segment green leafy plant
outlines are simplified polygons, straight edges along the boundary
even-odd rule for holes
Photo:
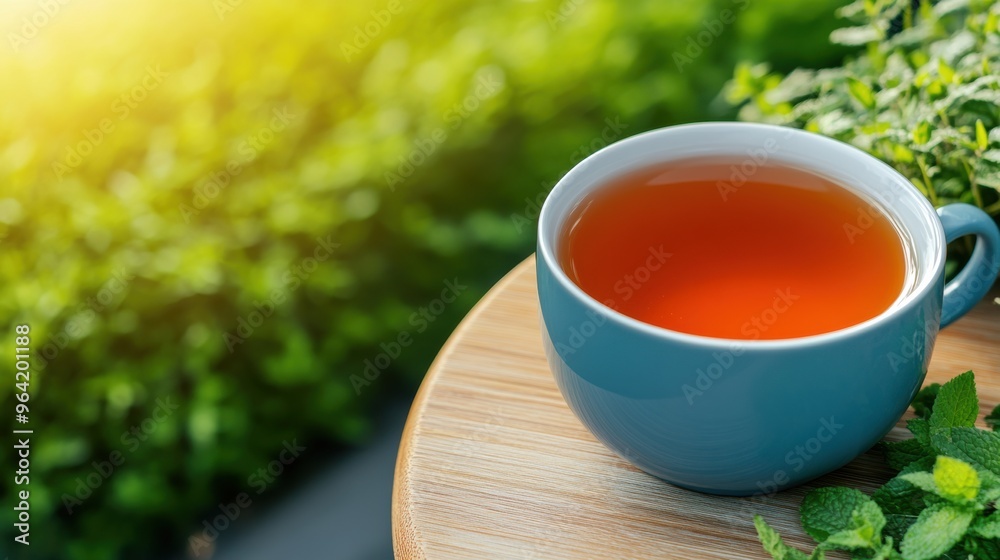
[[[869,496],[855,489],[843,487],[822,487],[808,493],[799,508],[803,529],[820,544],[809,555],[784,543],[778,534],[758,514],[754,520],[762,546],[773,558],[781,560],[823,559],[828,550],[846,551],[857,559],[911,560],[1000,558],[1000,513],[996,510],[1000,497],[1000,432],[979,429],[974,425],[980,409],[972,371],[958,376],[944,385],[933,384],[923,389],[914,399],[912,406],[917,416],[906,423],[914,437],[903,441],[883,443],[887,462],[900,473]],[[1000,410],[999,405],[987,418],[996,418]]]
[[[219,539],[228,539],[294,484],[323,466],[345,446],[363,444],[389,398],[409,398],[455,324],[494,282],[533,251],[538,204],[564,171],[605,142],[668,124],[708,119],[710,98],[727,81],[738,57],[753,54],[784,67],[834,64],[844,53],[825,41],[835,0],[795,3],[732,0],[472,2],[465,0],[403,0],[389,19],[388,0],[317,2],[306,0],[155,2],[97,0],[63,5],[56,16],[34,1],[2,2],[0,137],[0,331],[10,349],[16,323],[32,325],[31,427],[41,434],[31,450],[31,558],[89,560],[177,557],[226,504],[248,488],[248,475],[271,462],[291,438],[310,449]],[[354,380],[405,331],[413,342],[358,395]],[[410,320],[454,279],[469,287],[431,323]],[[313,255],[319,238],[340,245],[305,278],[290,285],[285,276]],[[133,448],[125,441],[168,398],[179,407]],[[504,88],[484,100],[475,96],[481,72],[503,77]],[[262,312],[270,314],[243,343],[232,343],[238,328]],[[95,466],[122,452],[126,461],[107,478],[95,479]],[[14,557],[10,510],[0,529],[0,551]],[[109,302],[104,287],[122,271],[133,279]],[[12,381],[0,385],[0,409],[11,411],[16,403]],[[13,497],[19,489],[9,469],[0,482],[0,494]],[[142,86],[149,66],[167,74],[152,90]],[[716,36],[711,32],[725,9],[738,15]],[[287,111],[292,120],[278,130],[269,129],[276,111]],[[91,496],[69,512],[63,497]],[[674,52],[693,58],[680,69],[673,62]],[[36,31],[31,19],[52,21]]]
[[[851,143],[886,161],[910,179],[936,206],[958,201],[974,204],[996,217],[1000,215],[1000,87],[1000,33],[1000,4],[984,0],[945,0],[935,4],[927,0],[917,3],[906,0],[858,0],[842,8],[838,14],[857,24],[831,33],[831,42],[865,49],[841,67],[819,70],[796,70],[785,76],[771,72],[766,64],[741,64],[724,92],[727,101],[741,107],[739,118],[800,127]]]

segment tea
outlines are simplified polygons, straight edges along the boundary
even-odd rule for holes
[[[902,292],[906,274],[905,247],[895,227],[882,211],[847,189],[824,178],[791,167],[757,166],[748,178],[737,163],[722,161],[694,161],[638,171],[604,186],[578,205],[567,221],[558,250],[561,266],[578,286],[600,302],[640,321],[685,333],[731,339],[787,339],[835,331],[871,319],[889,308]]]

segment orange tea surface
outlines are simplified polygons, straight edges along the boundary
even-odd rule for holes
[[[790,168],[746,166],[731,163],[711,162],[645,170],[605,186],[578,206],[570,217],[559,244],[559,261],[572,280],[593,298],[633,318],[674,331],[730,339],[785,339],[825,333],[848,327],[879,315],[897,299],[904,285],[906,266],[902,240],[887,216],[857,195],[823,178]]]

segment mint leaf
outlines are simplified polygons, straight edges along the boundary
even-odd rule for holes
[[[922,509],[918,509],[917,513],[909,514],[895,514],[885,513],[886,525],[883,531],[884,538],[901,541],[906,532],[913,524],[916,520],[920,510]],[[920,491],[910,486],[914,493],[920,493]],[[925,507],[921,499],[920,508]]]
[[[933,406],[933,410],[929,420],[931,429],[974,426],[979,410],[973,371],[967,371],[941,386]]]
[[[740,119],[793,126],[830,136],[868,151],[908,177],[936,207],[957,201],[974,203],[995,217],[1000,216],[1000,154],[986,155],[996,150],[1000,131],[996,108],[1000,102],[996,79],[1000,53],[995,44],[1000,15],[993,0],[854,0],[839,11],[851,20],[849,26],[831,33],[831,41],[866,47],[837,67],[816,70],[798,69],[785,76],[745,63],[739,67],[728,91],[746,90],[744,95],[729,95],[730,102],[740,104]],[[757,69],[750,80],[741,79],[747,67]],[[916,413],[929,418],[930,409]]]
[[[906,532],[913,524],[916,520],[918,514],[908,515],[890,514],[886,513],[886,526],[883,530],[883,536],[888,540],[892,540],[901,541]],[[914,489],[915,492],[919,492],[919,490]]]
[[[778,533],[766,523],[762,516],[754,515],[754,524],[758,533],[758,537],[765,551],[771,555],[774,560],[810,560],[809,556],[802,552],[785,544]]]
[[[872,493],[872,498],[886,515],[901,515],[907,517],[915,517],[924,507],[923,492],[915,486],[897,476]]]
[[[753,519],[764,550],[777,560],[822,560],[827,550],[849,551],[853,558],[873,560],[941,560],[1000,559],[1000,481],[1000,431],[979,430],[974,426],[978,405],[973,374],[966,372],[937,389],[936,397],[929,391],[924,393],[921,402],[927,404],[930,397],[930,416],[910,419],[906,424],[915,437],[899,442],[881,442],[888,462],[901,472],[869,497],[857,490],[843,487],[825,487],[808,492],[799,508],[804,530],[820,543],[810,555],[786,545],[779,535],[758,515]]]
[[[986,539],[1000,539],[1000,512],[995,512],[987,517],[983,517],[978,519],[970,526],[969,533]]]
[[[931,456],[920,442],[915,439],[909,439],[897,442],[888,442],[884,444],[885,456],[887,462],[893,469],[902,470],[912,463],[919,460]]]
[[[963,461],[942,455],[937,457],[933,473],[923,472],[915,472],[902,475],[898,477],[926,492],[939,496],[950,502],[960,505],[965,505],[974,502],[979,495],[981,484],[979,473],[970,465]]]
[[[975,469],[968,464],[960,460],[945,456],[938,456],[933,473],[933,479],[937,487],[937,493],[952,502],[963,503],[971,502],[978,496],[981,484],[980,479]]]
[[[950,505],[940,504],[928,508],[919,515],[916,521],[906,533],[901,544],[900,551],[907,560],[932,560],[947,552],[959,542],[965,534],[974,516],[972,512],[960,509]]]
[[[866,495],[858,490],[842,487],[825,487],[813,490],[806,495],[800,507],[801,522],[805,531],[819,542],[829,541],[835,535],[840,535],[835,539],[837,543],[857,542],[846,546],[863,547],[871,543],[873,538],[880,536],[885,520],[879,507]]]
[[[834,533],[828,536],[821,544],[822,548],[849,550],[877,548],[882,542],[882,530],[886,523],[885,518],[880,508],[872,501],[866,497],[866,501],[857,506],[851,514],[851,522],[853,528]]]
[[[902,556],[893,548],[893,540],[890,536],[882,547],[876,551],[870,560],[903,560]]]
[[[1000,430],[1000,405],[997,405],[990,414],[985,417],[985,422],[994,430]]]
[[[981,481],[981,488],[978,502],[982,505],[989,504],[1000,499],[1000,478],[987,471],[978,471]]]
[[[971,427],[959,427],[957,428],[932,430],[931,439],[932,446],[938,453],[964,461],[978,469],[988,471],[995,475],[1000,477],[1000,432],[982,430]]]
[[[917,441],[929,451],[930,447],[930,424],[928,420],[924,418],[915,418],[907,421],[907,427]]]
[[[933,473],[922,472],[918,472],[900,476],[902,479],[925,492],[933,493],[937,493],[937,488]]]
[[[897,476],[875,491],[871,496],[873,500],[882,509],[885,514],[894,514],[915,517],[924,507],[923,492],[905,479],[906,475],[921,472],[929,473],[933,466],[933,459],[924,459],[912,463]]]
[[[933,406],[941,386],[939,383],[933,383],[920,390],[911,402],[911,406],[916,414],[920,417],[926,419],[930,418]]]
[[[886,518],[886,524],[882,534],[888,539],[893,539],[898,542],[902,540],[905,533],[916,520],[918,515],[926,506],[924,499],[925,493],[921,490],[905,480],[903,476],[916,472],[928,472],[933,464],[931,459],[923,459],[910,465],[897,476],[875,491],[872,495],[872,499],[882,510]]]

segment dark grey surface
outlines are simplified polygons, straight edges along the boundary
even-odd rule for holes
[[[409,403],[388,406],[382,417],[382,428],[372,444],[345,458],[337,461],[326,471],[277,504],[259,519],[251,522],[235,534],[220,535],[214,560],[271,560],[280,559],[391,560],[393,556],[391,540],[391,495],[396,454]]]

